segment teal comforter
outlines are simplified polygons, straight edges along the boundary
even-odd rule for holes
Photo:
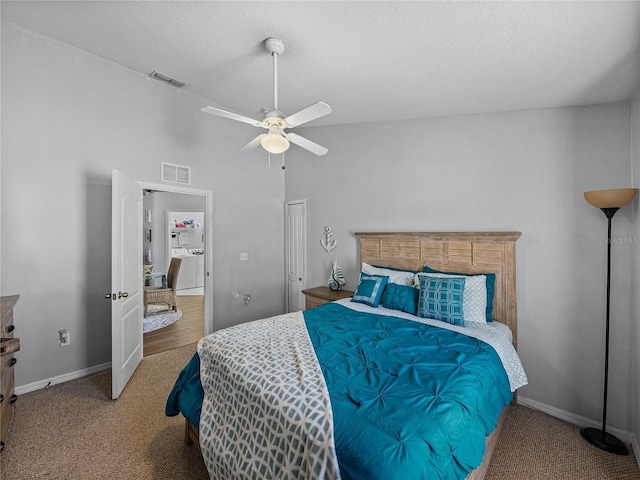
[[[334,430],[337,454],[342,480],[408,480],[463,479],[481,463],[485,447],[485,437],[495,428],[500,412],[512,399],[507,375],[495,350],[486,343],[459,333],[399,318],[355,311],[338,304],[327,304],[304,312],[306,325],[328,387],[334,419]],[[199,362],[197,353],[180,375],[167,401],[166,415],[175,415],[182,412],[194,425],[198,426],[203,393],[198,376]]]
[[[485,438],[495,427],[502,410],[512,399],[507,375],[495,350],[486,343],[459,333],[398,318],[357,312],[336,303],[304,311],[306,324],[329,390],[334,417],[334,429],[337,454],[343,480],[463,479],[481,463],[485,447]]]

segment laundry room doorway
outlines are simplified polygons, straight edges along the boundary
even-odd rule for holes
[[[143,323],[143,351],[145,357],[195,343],[211,331],[212,288],[210,275],[211,267],[211,226],[208,220],[211,216],[211,202],[212,192],[180,187],[140,183],[143,189],[144,229],[143,236],[143,264],[145,291],[148,299],[159,303],[146,305]],[[159,289],[165,292],[156,296]],[[172,264],[179,263],[179,270]],[[180,260],[172,263],[173,258]]]

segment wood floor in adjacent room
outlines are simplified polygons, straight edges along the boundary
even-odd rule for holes
[[[204,335],[204,296],[197,295],[189,296],[178,296],[177,301],[178,309],[182,311],[182,315],[179,320],[168,326],[163,328],[143,335],[143,347],[144,357],[171,350],[194,343],[201,339]]]

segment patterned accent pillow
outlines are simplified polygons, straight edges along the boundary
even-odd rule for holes
[[[418,272],[414,271],[401,270],[374,266],[362,262],[362,274],[386,276],[389,277],[388,283],[392,283],[401,285],[412,286],[413,284],[413,277]]]
[[[486,276],[486,288],[487,292],[486,309],[486,322],[493,322],[493,301],[495,293],[495,285],[496,273],[488,273],[474,274],[454,272],[445,272],[433,269],[425,265],[423,268],[423,272],[428,273],[442,273],[454,275],[474,276],[478,275],[482,275]]]
[[[388,283],[385,289],[381,302],[384,307],[391,309],[397,310],[415,315],[417,314],[417,309],[419,293],[419,289],[413,287],[395,284],[396,283]]]
[[[418,308],[418,316],[443,321],[455,325],[464,326],[464,313],[463,309],[464,301],[465,278],[439,278],[424,276],[420,276],[420,288]]]
[[[415,275],[419,278],[415,283],[419,283],[421,277],[426,276],[434,278],[461,278],[466,280],[464,290],[464,322],[486,323],[486,303],[487,299],[486,284],[486,277],[483,275],[472,276],[458,275],[454,275],[443,273],[419,273]]]
[[[352,301],[366,304],[372,307],[378,307],[384,290],[389,278],[388,276],[368,275],[362,274],[359,284],[355,293],[352,298]]]

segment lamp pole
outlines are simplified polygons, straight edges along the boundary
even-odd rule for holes
[[[606,298],[606,332],[604,378],[604,392],[602,422],[602,428],[598,429],[589,427],[581,429],[581,434],[584,439],[595,446],[608,452],[620,455],[627,455],[629,452],[625,444],[616,437],[606,432],[607,403],[608,387],[609,340],[610,324],[610,294],[611,250],[611,232],[612,218],[619,209],[619,207],[606,207],[601,209],[608,219],[607,248],[607,275]]]

